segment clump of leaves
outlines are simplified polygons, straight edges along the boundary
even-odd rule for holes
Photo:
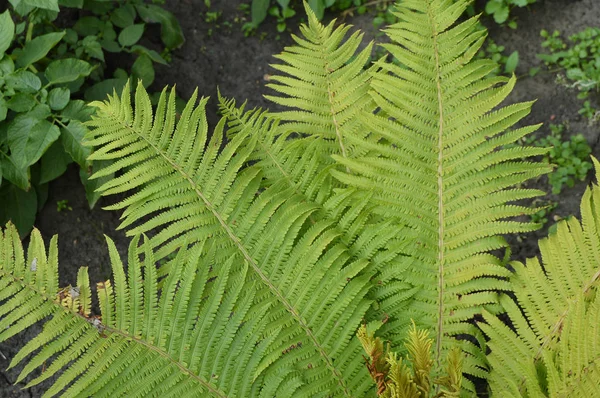
[[[22,236],[29,232],[35,220],[36,213],[47,200],[48,183],[63,174],[69,164],[75,161],[81,168],[80,177],[86,189],[89,204],[92,208],[99,198],[95,190],[101,182],[88,180],[91,173],[107,166],[107,162],[90,163],[87,159],[93,149],[83,145],[83,137],[88,132],[84,124],[95,110],[85,106],[85,101],[102,99],[115,89],[122,89],[128,78],[141,79],[146,87],[154,80],[154,63],[167,63],[158,52],[141,44],[147,22],[161,24],[161,37],[166,49],[178,48],[184,41],[181,29],[173,15],[155,4],[147,4],[142,0],[129,0],[122,2],[48,0],[42,1],[11,1],[13,8],[0,14],[0,199],[4,205],[0,208],[0,223],[12,220]],[[127,53],[135,57],[130,71],[117,68],[114,72],[107,70],[106,61],[109,53]],[[67,8],[76,8],[81,16],[70,28],[59,28],[59,12]],[[108,174],[103,181],[112,177]]]
[[[384,346],[383,341],[368,330],[367,325],[362,325],[358,331],[357,335],[367,355],[365,359],[366,365],[372,378],[376,384],[378,397],[389,398],[410,398],[429,397],[434,390],[439,389],[435,397],[459,397],[462,383],[462,355],[461,350],[457,348],[449,351],[446,362],[446,376],[433,379],[432,374],[434,362],[431,354],[433,342],[427,330],[418,330],[413,322],[412,327],[409,331],[405,343],[407,354],[404,358],[391,351],[389,344]]]
[[[519,62],[519,54],[517,50],[508,55],[505,54],[505,46],[499,45],[492,40],[488,38],[486,47],[481,49],[476,55],[476,59],[490,59],[497,63],[498,67],[491,73],[494,75],[499,75],[503,74],[510,75],[515,72]]]
[[[556,30],[551,33],[545,30],[541,30],[541,36],[545,39],[541,45],[551,52],[547,54],[537,54],[539,58],[548,66],[564,72],[569,86],[579,90],[578,98],[585,101],[579,113],[590,119],[594,119],[597,112],[593,107],[589,99],[591,93],[596,92],[600,89],[600,63],[597,57],[598,49],[600,49],[600,28],[588,27],[582,31],[569,37],[569,45],[561,37],[560,32]]]
[[[510,12],[512,8],[519,7],[525,7],[536,2],[536,0],[488,0],[485,6],[485,11],[487,15],[491,15],[496,23],[501,24],[505,24],[509,27],[514,29],[518,26],[514,19],[510,19]]]
[[[587,173],[594,167],[589,159],[592,151],[590,146],[584,136],[580,133],[572,135],[567,140],[562,136],[566,129],[565,124],[550,124],[550,134],[545,136],[538,137],[532,136],[521,139],[518,143],[507,146],[512,147],[519,145],[542,147],[549,148],[548,154],[544,155],[543,160],[547,163],[554,166],[554,170],[548,174],[548,178],[553,194],[560,194],[565,186],[569,187],[573,187],[576,182],[585,180]]]

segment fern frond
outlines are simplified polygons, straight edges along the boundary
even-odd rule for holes
[[[408,319],[415,319],[419,327],[435,331],[434,357],[437,369],[458,335],[471,334],[483,345],[481,333],[468,321],[486,305],[497,302],[495,290],[511,290],[506,280],[510,274],[501,261],[488,252],[506,246],[502,234],[532,231],[539,225],[506,220],[511,217],[533,213],[534,209],[506,203],[541,195],[541,190],[510,188],[549,171],[549,166],[521,159],[545,153],[546,149],[523,147],[506,149],[502,147],[535,130],[536,126],[503,133],[530,112],[530,102],[497,108],[513,88],[516,78],[486,77],[493,67],[493,62],[485,60],[471,61],[483,42],[486,33],[477,29],[477,18],[472,18],[454,26],[469,1],[435,0],[405,0],[398,5],[396,15],[400,21],[386,30],[391,43],[382,45],[404,65],[399,66],[381,60],[376,63],[378,70],[373,72],[371,95],[380,110],[377,114],[362,112],[362,125],[369,126],[371,134],[364,138],[359,135],[348,135],[348,141],[368,155],[356,159],[333,155],[337,162],[349,169],[350,173],[338,168],[331,172],[342,182],[369,193],[377,205],[375,212],[414,232],[418,237],[412,250],[412,265],[399,278],[419,289],[408,312],[391,314],[387,337],[396,342],[406,329]],[[462,340],[462,347],[469,354],[464,366],[465,372],[484,377],[485,359],[478,348]]]
[[[303,37],[292,36],[297,45],[284,48],[283,52],[275,57],[285,63],[270,65],[285,75],[272,75],[268,86],[276,91],[278,95],[266,96],[270,100],[289,109],[271,114],[282,121],[280,131],[285,135],[293,133],[303,137],[321,138],[319,145],[320,151],[328,155],[335,153],[343,157],[358,156],[348,139],[349,134],[360,134],[364,131],[357,116],[362,111],[371,111],[375,108],[372,100],[368,95],[370,75],[364,72],[363,68],[369,60],[373,43],[358,51],[363,35],[359,30],[346,37],[352,26],[344,25],[337,26],[334,20],[326,26],[320,23],[306,2],[305,7],[309,23],[299,26]],[[323,161],[331,165],[332,159],[321,155]]]
[[[586,190],[581,202],[581,222],[574,218],[559,222],[556,232],[539,242],[542,262],[536,258],[528,259],[525,265],[519,262],[510,263],[516,271],[511,280],[516,301],[506,295],[502,297],[501,302],[510,320],[511,327],[496,317],[484,311],[485,322],[480,325],[489,338],[491,372],[489,377],[491,390],[497,396],[553,396],[586,397],[597,396],[600,389],[600,301],[598,290],[600,275],[600,187],[596,183]],[[596,169],[596,177],[600,182],[600,164],[593,158]]]
[[[245,288],[252,292],[257,302],[270,304],[269,319],[262,337],[272,339],[258,357],[261,363],[253,377],[261,394],[278,395],[337,393],[350,396],[370,389],[368,375],[357,358],[360,346],[353,336],[370,303],[366,296],[370,285],[367,259],[355,258],[339,237],[340,233],[333,220],[310,218],[320,209],[282,180],[266,187],[261,170],[247,164],[258,142],[251,127],[240,129],[226,145],[222,142],[226,121],[222,118],[209,141],[203,100],[195,107],[196,97],[191,99],[179,120],[175,121],[174,94],[163,93],[154,116],[144,87],[138,86],[135,97],[135,111],[131,106],[127,87],[120,98],[114,96],[107,102],[95,104],[99,109],[92,123],[91,144],[98,148],[92,155],[94,159],[116,160],[107,172],[125,171],[122,175],[99,188],[104,195],[138,189],[133,194],[111,208],[124,208],[122,227],[131,227],[127,234],[134,235],[160,228],[147,242],[161,259],[180,248],[193,243],[214,248],[214,266],[219,267],[234,257],[233,272],[247,263],[249,276]],[[360,221],[360,214],[348,216],[348,229]],[[158,275],[164,275],[177,269],[169,263]]]

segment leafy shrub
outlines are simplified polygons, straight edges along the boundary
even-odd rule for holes
[[[392,352],[428,363],[397,374],[420,380],[415,387],[429,388],[428,378],[450,395],[474,395],[473,378],[487,379],[495,396],[586,396],[599,385],[600,298],[597,291],[600,274],[600,186],[589,187],[582,200],[582,223],[574,219],[560,223],[556,234],[540,242],[542,258],[509,266],[492,253],[507,246],[503,234],[533,231],[538,225],[513,219],[537,211],[512,202],[542,195],[541,191],[514,187],[551,170],[548,165],[530,159],[546,154],[548,149],[528,146],[504,147],[535,131],[538,125],[508,130],[530,112],[531,102],[500,106],[515,85],[515,77],[489,76],[497,64],[487,60],[473,60],[485,37],[474,18],[455,24],[469,2],[441,0],[405,0],[398,4],[398,23],[386,30],[390,41],[385,47],[404,64],[403,68],[380,59],[365,72],[372,45],[362,47],[360,32],[348,35],[348,26],[322,25],[308,8],[309,24],[301,28],[304,38],[278,56],[271,99],[286,109],[276,113],[237,107],[234,101],[219,98],[223,117],[210,135],[205,112],[206,100],[193,96],[181,114],[176,115],[174,90],[164,90],[154,110],[143,86],[139,83],[132,103],[130,88],[92,105],[98,109],[90,122],[89,144],[98,147],[89,159],[115,161],[93,178],[119,171],[124,173],[98,187],[102,194],[128,193],[113,209],[124,209],[122,226],[132,237],[126,269],[110,239],[108,243],[114,278],[97,285],[100,314],[92,314],[92,296],[86,268],[81,269],[75,286],[58,289],[57,239],[52,240],[47,254],[39,232],[34,232],[26,255],[12,224],[0,235],[0,341],[42,319],[47,320],[45,328],[12,359],[11,367],[26,360],[19,382],[43,365],[45,371],[33,374],[30,386],[61,372],[46,395],[110,397],[115,396],[206,397],[373,396],[382,389],[406,385],[369,372],[382,350],[371,350],[389,340]],[[406,350],[401,346],[410,330],[429,330],[433,342],[423,334]],[[363,347],[356,333],[362,330],[361,337],[373,358],[362,359]],[[515,329],[503,322],[507,314]],[[447,357],[450,371],[442,369]],[[399,358],[390,367],[400,368]]]
[[[538,54],[539,58],[549,67],[556,67],[565,72],[567,81],[571,82],[570,86],[579,90],[578,98],[584,100],[584,104],[579,113],[590,119],[594,119],[597,112],[592,106],[589,97],[590,93],[600,90],[600,65],[598,61],[597,54],[600,48],[600,28],[588,27],[582,31],[569,37],[570,46],[564,42],[559,31],[549,32],[545,30],[541,30],[541,36],[545,39],[541,46],[550,50],[550,54]]]
[[[63,174],[68,164],[74,161],[81,167],[80,175],[86,190],[89,203],[92,208],[99,197],[94,191],[99,182],[89,180],[89,174],[106,166],[105,162],[90,163],[87,159],[92,149],[83,145],[83,138],[87,131],[85,124],[93,112],[83,101],[103,98],[114,89],[122,89],[130,74],[122,69],[117,69],[112,77],[107,75],[105,59],[111,53],[131,53],[135,59],[131,68],[131,77],[142,80],[147,87],[154,79],[153,62],[167,63],[160,54],[140,44],[146,23],[161,23],[161,37],[168,50],[182,45],[183,39],[179,25],[170,13],[155,5],[136,0],[113,2],[70,0],[26,1],[11,1],[15,8],[0,13],[0,196],[4,204],[0,209],[0,221],[5,222],[11,218],[23,236],[30,231],[37,210],[44,205],[47,195],[48,183]],[[71,8],[77,9],[81,16],[71,28],[61,29],[56,26],[60,24],[59,5],[62,9]]]

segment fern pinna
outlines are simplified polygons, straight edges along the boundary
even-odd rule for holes
[[[513,221],[513,217],[536,211],[510,202],[537,196],[540,191],[515,186],[550,169],[527,158],[545,153],[543,148],[505,147],[535,130],[536,126],[507,130],[529,113],[530,103],[499,107],[514,86],[515,78],[487,77],[496,67],[491,61],[472,59],[486,37],[474,18],[455,23],[467,6],[467,0],[405,0],[397,5],[398,23],[386,30],[390,43],[384,45],[401,63],[401,67],[383,59],[367,66],[371,45],[360,51],[362,37],[345,26],[321,25],[310,10],[300,38],[279,56],[278,75],[271,77],[272,100],[285,108],[282,112],[249,111],[230,100],[219,98],[223,118],[209,134],[205,111],[207,100],[194,94],[181,114],[176,115],[174,90],[164,89],[154,111],[143,87],[138,85],[132,100],[130,87],[97,103],[88,141],[95,149],[90,159],[108,165],[95,174],[103,195],[120,193],[128,196],[108,209],[122,210],[122,226],[132,238],[126,268],[108,240],[114,280],[98,283],[99,314],[93,314],[92,295],[85,268],[80,272],[76,286],[58,289],[56,239],[52,240],[47,255],[39,233],[34,231],[26,257],[14,228],[9,225],[0,239],[0,341],[50,316],[41,334],[25,346],[10,365],[29,359],[19,381],[46,365],[28,384],[56,377],[46,396],[206,396],[235,397],[390,396],[440,394],[474,394],[473,377],[490,378],[491,390],[499,395],[550,395],[587,389],[598,379],[594,350],[582,347],[598,345],[597,320],[595,298],[598,270],[597,191],[594,187],[584,199],[583,229],[574,222],[559,227],[560,243],[554,238],[543,244],[544,271],[533,261],[526,267],[515,263],[516,274],[490,252],[506,247],[502,234],[531,231],[538,225]],[[388,363],[395,375],[384,375],[363,352],[355,332],[368,330],[389,341],[391,350],[402,351],[406,333],[413,321],[418,330],[428,329],[435,340],[419,339],[419,357],[428,366],[409,369],[395,358]],[[528,355],[529,361],[516,368],[503,347]],[[528,294],[533,289],[551,302],[554,316],[546,316],[544,302]],[[570,278],[566,288],[556,285],[554,271]],[[496,316],[506,310],[514,331]],[[480,329],[472,319],[479,313],[485,317]],[[548,256],[566,259],[564,263],[548,260]],[[418,372],[426,367],[427,380]]]

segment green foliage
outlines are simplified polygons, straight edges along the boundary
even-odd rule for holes
[[[536,0],[487,0],[485,7],[485,12],[487,15],[491,15],[496,23],[501,24],[506,23],[508,27],[515,29],[517,25],[516,21],[510,19],[510,12],[512,8],[519,7],[525,7],[536,2]]]
[[[99,197],[87,180],[92,171],[99,169],[100,163],[93,164],[87,160],[92,148],[83,147],[83,138],[87,131],[86,123],[94,109],[86,108],[84,100],[102,99],[114,89],[121,89],[129,76],[123,69],[117,69],[113,77],[107,76],[105,58],[111,53],[131,53],[134,57],[131,75],[142,80],[147,87],[154,78],[153,62],[166,63],[158,53],[140,44],[147,23],[160,23],[162,31],[161,36],[166,47],[174,49],[183,43],[180,26],[171,14],[155,5],[133,0],[121,3],[88,1],[58,2],[54,0],[41,1],[12,1],[13,8],[0,14],[0,196],[18,201],[0,207],[0,222],[11,219],[23,236],[29,232],[33,224],[37,210],[45,204],[48,183],[63,174],[69,164],[75,161],[80,167],[90,206],[94,206]],[[70,8],[81,9],[83,16],[67,29],[58,28],[55,23],[59,13],[59,5],[62,10]]]
[[[592,164],[589,160],[592,150],[584,136],[580,134],[571,135],[569,140],[564,139],[563,134],[566,127],[562,124],[550,124],[550,134],[545,136],[539,137],[532,136],[521,141],[521,144],[550,148],[549,152],[543,156],[543,160],[555,168],[548,176],[549,183],[551,186],[553,194],[560,194],[564,187],[573,187],[576,181],[584,181],[589,171],[593,168]]]
[[[480,325],[489,338],[491,372],[489,378],[492,396],[586,397],[595,396],[598,391],[600,347],[598,343],[600,339],[600,296],[598,292],[600,270],[598,265],[600,257],[599,227],[600,215],[600,187],[595,185],[588,188],[581,202],[581,222],[574,218],[562,221],[557,226],[557,231],[539,242],[542,262],[536,258],[528,259],[526,265],[519,262],[510,263],[516,272],[511,277],[511,282],[514,287],[514,296],[502,295],[500,301],[507,312],[512,329],[505,322],[484,311],[485,322]],[[596,178],[600,178],[600,164],[595,160]]]
[[[414,324],[409,332],[404,345],[408,353],[405,358],[398,357],[397,353],[390,351],[389,343],[385,348],[380,338],[369,332],[365,324],[358,330],[357,336],[368,356],[365,360],[370,374],[377,387],[377,396],[384,398],[412,398],[429,397],[433,391],[439,389],[435,397],[459,397],[462,383],[462,356],[459,348],[450,351],[446,360],[446,373],[443,377],[433,378],[432,371],[434,363],[432,359],[432,348],[434,340],[430,338],[428,330],[418,330]]]
[[[597,53],[600,46],[600,28],[588,27],[582,31],[569,37],[570,44],[565,43],[561,37],[559,31],[555,31],[551,34],[545,30],[541,30],[541,36],[545,39],[541,46],[550,50],[550,54],[538,54],[538,56],[547,66],[557,68],[565,73],[569,86],[575,88],[579,91],[578,98],[584,100],[584,104],[579,113],[592,120],[596,118],[597,110],[593,108],[589,99],[590,93],[597,93],[600,88],[600,66],[597,61]]]
[[[86,268],[80,272],[76,286],[58,289],[56,237],[47,253],[37,230],[25,255],[15,228],[9,224],[0,239],[0,342],[43,319],[46,327],[13,358],[11,365],[26,362],[19,379],[33,384],[57,374],[46,396],[62,393],[67,396],[255,397],[370,396],[392,393],[396,387],[451,396],[474,394],[473,377],[489,378],[497,396],[510,396],[519,382],[535,396],[539,385],[551,392],[561,391],[562,384],[588,392],[600,378],[592,360],[597,360],[599,307],[595,301],[600,259],[598,237],[600,188],[594,187],[583,197],[582,222],[564,221],[549,242],[542,242],[544,269],[533,259],[527,268],[513,262],[516,274],[493,252],[506,247],[505,234],[532,231],[540,225],[513,219],[538,211],[515,203],[544,194],[520,185],[552,170],[547,164],[533,160],[548,153],[543,147],[511,145],[536,130],[538,125],[509,129],[529,113],[531,102],[501,106],[515,85],[515,77],[494,76],[495,62],[473,59],[486,38],[475,17],[457,23],[469,1],[405,0],[398,4],[397,23],[388,29],[386,50],[404,63],[401,67],[381,59],[365,70],[372,45],[362,46],[361,32],[348,35],[349,26],[322,25],[310,8],[299,38],[280,55],[270,86],[281,112],[251,110],[219,97],[222,118],[210,134],[205,111],[207,100],[194,94],[181,113],[177,113],[175,91],[164,89],[154,109],[142,83],[138,84],[133,100],[129,87],[101,102],[96,100],[87,143],[97,149],[87,159],[109,163],[89,179],[102,195],[121,194],[123,199],[109,208],[123,210],[121,227],[132,237],[126,270],[113,244],[108,240],[114,279],[97,284],[100,314],[91,313],[91,293]],[[496,316],[506,311],[516,326],[515,333]],[[388,361],[382,363],[383,341],[390,341]],[[370,358],[363,362],[363,343]],[[488,323],[477,326],[482,313]],[[45,371],[28,376],[41,365]]]
[[[518,51],[514,51],[509,55],[503,54],[505,50],[505,46],[497,45],[493,40],[488,38],[486,42],[487,43],[485,49],[482,49],[477,53],[476,58],[481,59],[490,59],[498,64],[497,68],[492,73],[496,75],[504,74],[509,75],[513,74],[515,71],[519,61],[519,55]]]

